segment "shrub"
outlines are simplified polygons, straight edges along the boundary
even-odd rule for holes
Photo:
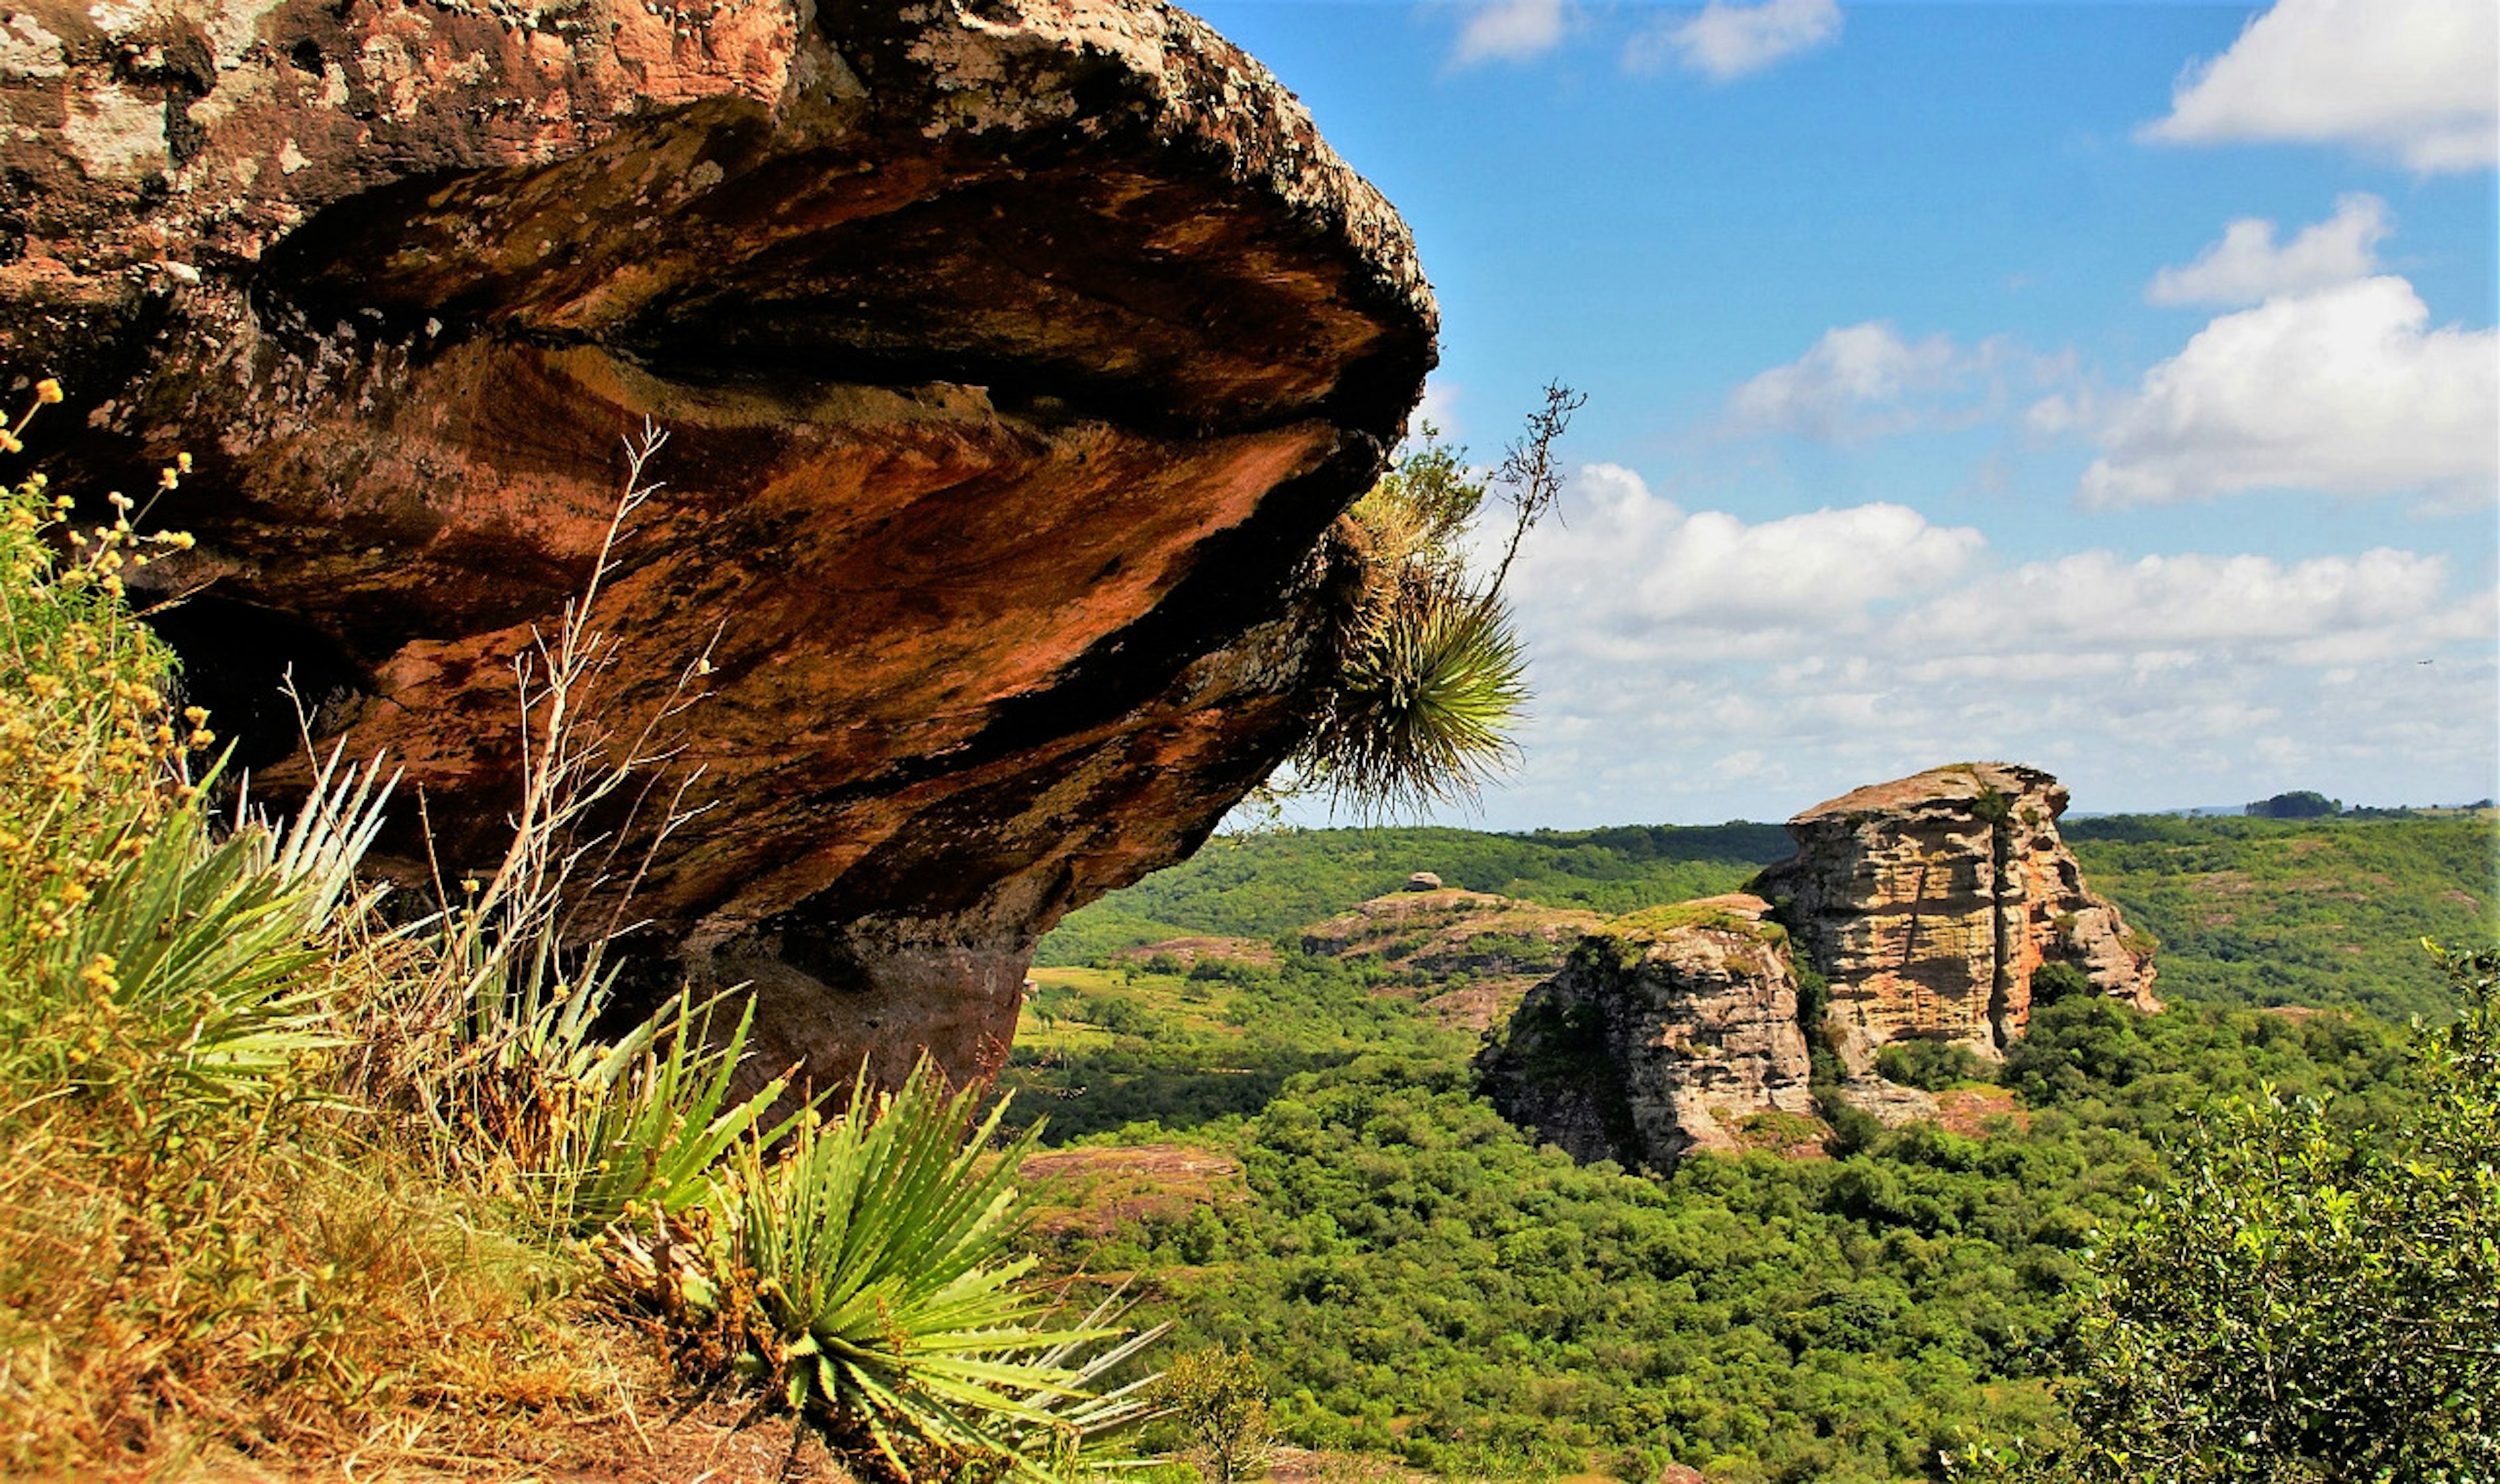
[[[2047,1006],[2071,997],[2093,993],[2093,987],[2089,978],[2082,970],[2071,964],[2052,961],[2042,965],[2033,973],[2030,982],[2030,1004],[2035,1007]]]
[[[2500,952],[2487,951],[2448,961],[2464,1008],[2451,1027],[2418,1030],[2406,1080],[2421,1097],[2390,1127],[2341,1128],[2315,1100],[2287,1098],[2272,1087],[2196,1119],[2182,1144],[2175,1177],[2086,1259],[2092,1284],[2063,1348],[2073,1433],[2044,1448],[1978,1459],[1979,1476],[2163,1484],[2307,1479],[2484,1480],[2500,1468]]]
[[[1184,1440],[1183,1455],[1215,1484],[1256,1477],[1264,1471],[1271,1446],[1266,1384],[1261,1368],[1246,1349],[1228,1350],[1219,1346],[1185,1354],[1175,1359],[1150,1394]]]
[[[1885,1045],[1878,1053],[1875,1066],[1882,1076],[1900,1085],[1938,1092],[1985,1074],[1985,1068],[1967,1046],[1958,1043],[1923,1039],[1911,1039]]]

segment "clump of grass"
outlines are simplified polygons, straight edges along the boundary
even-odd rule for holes
[[[1682,929],[1696,928],[1737,935],[1777,946],[1788,942],[1788,932],[1777,923],[1740,912],[1705,898],[1646,908],[1609,920],[1596,931],[1603,936],[1644,942]]]

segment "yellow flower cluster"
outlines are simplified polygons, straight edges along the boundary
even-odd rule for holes
[[[166,549],[188,549],[189,536],[137,532],[146,511],[120,493],[110,496],[112,521],[82,532],[70,524],[74,504],[35,474],[0,490],[0,918],[38,942],[68,933],[75,912],[138,840],[137,829],[193,796],[185,754],[215,740],[198,708],[174,715],[164,692],[170,657],[125,606],[121,575]],[[0,422],[0,452],[15,452],[36,409],[62,400],[58,383],[47,380],[36,387],[36,404],[13,423]],[[159,490],[175,488],[190,464],[185,455],[161,471]],[[112,965],[90,971],[111,976]]]

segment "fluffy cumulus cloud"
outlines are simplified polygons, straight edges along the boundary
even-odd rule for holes
[[[1725,0],[1710,0],[1702,11],[1689,19],[1661,25],[1635,38],[1626,52],[1627,63],[1636,70],[1652,70],[1671,64],[1722,82],[1760,72],[1793,54],[1836,41],[1844,20],[1836,0],[1763,0],[1751,4],[1731,4]]]
[[[1722,511],[1690,512],[1652,493],[1636,472],[1602,463],[1580,469],[1571,487],[1572,515],[1532,532],[1514,581],[1529,603],[1547,602],[1586,613],[1599,642],[1634,643],[1661,624],[1719,632],[1721,643],[1744,643],[1775,627],[1820,628],[1857,622],[1869,607],[1923,589],[1957,574],[1985,544],[1975,529],[1935,527],[1906,506],[1873,504],[1749,524]]]
[[[2000,336],[1967,347],[1939,333],[1911,341],[1890,322],[1871,321],[1829,329],[1797,360],[1761,372],[1737,387],[1729,397],[1721,431],[1733,434],[1784,433],[1845,441],[1927,429],[1962,426],[1996,413],[2016,387],[2036,391],[2065,379],[2072,371],[2066,358],[2034,356]]]
[[[1458,67],[1497,60],[1527,60],[1553,49],[1562,40],[1565,19],[1563,0],[1494,0],[1471,11],[1463,26],[1452,58]]]
[[[1939,525],[1904,506],[1877,504],[1758,521],[1678,507],[1626,468],[1585,467],[1565,494],[1566,520],[1531,532],[1512,579],[1539,692],[1520,779],[1487,801],[1487,822],[1500,827],[1781,816],[1858,784],[1965,757],[2005,757],[2045,765],[2068,779],[2085,809],[2220,803],[2298,786],[2377,802],[2454,802],[2486,794],[2499,760],[2488,720],[2500,705],[2500,672],[2489,643],[2500,612],[2493,591],[2466,591],[2445,558],[2390,548],[2288,563],[2254,555],[2080,553],[2010,565],[1973,528]]]
[[[2034,427],[2086,426],[2101,450],[2083,476],[2080,493],[2086,505],[2103,508],[2199,499],[2257,489],[2317,490],[2347,497],[2416,493],[2450,506],[2488,500],[2500,482],[2500,331],[2431,326],[2427,308],[2405,279],[2380,276],[2277,297],[2211,321],[2177,354],[2148,370],[2138,390],[2096,410],[2053,403],[2033,408]]]
[[[2143,131],[2148,139],[2175,143],[2300,142],[2351,146],[2422,173],[2482,169],[2500,159],[2500,7],[2488,0],[2283,0],[2254,19],[2224,53],[2188,71],[2174,94],[2171,113]]]
[[[2149,302],[2164,305],[2253,305],[2279,294],[2319,288],[2370,276],[2377,269],[2376,246],[2392,230],[2385,204],[2376,196],[2355,192],[2339,198],[2333,217],[2302,229],[2288,244],[2277,246],[2273,221],[2254,217],[2235,219],[2227,225],[2222,239],[2207,247],[2191,264],[2161,268],[2146,290]]]

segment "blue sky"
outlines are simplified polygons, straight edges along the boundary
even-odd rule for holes
[[[2485,0],[2284,0],[2273,6],[1723,1],[1701,8],[1574,0],[1209,0],[1195,9],[1296,89],[1334,147],[1405,213],[1443,307],[1443,357],[1427,411],[1481,456],[1496,453],[1550,377],[1590,395],[1563,452],[1575,472],[1561,524],[1534,535],[1513,581],[1539,690],[1518,775],[1466,819],[1498,828],[1782,816],[1858,784],[1965,757],[2015,758],[2058,772],[2083,809],[2163,808],[2314,787],[2355,803],[2456,802],[2500,792],[2500,8]]]

